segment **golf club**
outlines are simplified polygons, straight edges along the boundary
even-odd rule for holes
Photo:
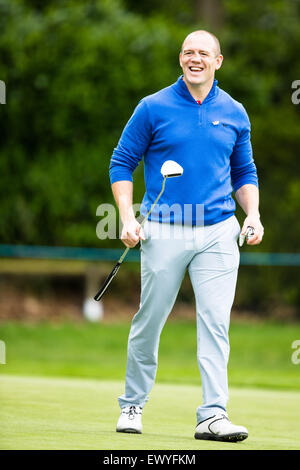
[[[167,178],[177,177],[183,175],[183,169],[177,162],[170,160],[164,162],[162,166],[160,171],[163,177],[162,189],[146,215],[142,221],[140,225],[143,226],[159,199],[163,193],[165,188],[165,182]],[[109,275],[104,282],[100,289],[95,296],[93,300],[99,301],[102,297],[107,288],[117,273],[128,252],[130,248],[127,247]]]

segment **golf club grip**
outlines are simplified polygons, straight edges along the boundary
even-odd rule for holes
[[[106,279],[98,292],[95,296],[94,299],[95,301],[99,301],[102,297],[103,295],[110,283],[117,273],[120,267],[121,263],[118,261],[109,275]]]

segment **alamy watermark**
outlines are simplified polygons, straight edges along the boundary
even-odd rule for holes
[[[293,350],[294,349],[296,350],[292,353],[291,360],[294,365],[296,365],[300,364],[300,340],[294,340],[291,346]]]
[[[6,346],[4,341],[0,340],[0,364],[6,364]]]
[[[291,88],[295,90],[292,94],[291,96],[291,100],[293,104],[298,105],[300,102],[300,80],[294,80],[292,83]]]
[[[0,80],[0,104],[6,104],[6,86],[4,81]]]
[[[201,227],[204,227],[204,204],[185,204],[182,206],[179,204],[173,204],[169,206],[168,204],[157,204],[151,212],[151,223],[146,222],[144,229],[146,238],[150,236],[153,239],[177,239],[184,239],[187,243],[192,235],[194,241],[194,235],[191,231],[192,226],[197,226],[197,242],[202,235]],[[102,219],[97,223],[96,234],[100,240],[121,238],[123,225],[114,205],[109,203],[105,203],[98,206],[95,214]],[[133,212],[137,221],[141,224],[148,211],[140,204],[132,204]]]

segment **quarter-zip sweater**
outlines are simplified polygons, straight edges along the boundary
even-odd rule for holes
[[[212,225],[233,216],[236,206],[232,194],[245,184],[258,185],[257,171],[253,158],[250,137],[250,122],[244,107],[223,90],[218,87],[215,79],[210,92],[200,105],[192,96],[181,75],[174,84],[142,99],[137,106],[125,127],[117,146],[114,150],[110,165],[110,179],[112,183],[122,180],[133,181],[132,174],[144,156],[144,172],[146,189],[141,208],[141,214],[145,216],[161,190],[163,178],[160,172],[162,164],[167,160],[174,160],[184,168],[183,176],[177,178],[167,179],[164,192],[161,197],[158,207],[151,214],[148,219],[161,222],[184,223],[195,225]],[[201,210],[196,210],[197,205],[204,208],[204,222]],[[178,207],[172,213],[165,208]]]

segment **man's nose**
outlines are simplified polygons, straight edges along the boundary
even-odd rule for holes
[[[196,54],[193,55],[192,60],[193,61],[195,61],[200,62],[202,59],[201,55],[196,53]]]

